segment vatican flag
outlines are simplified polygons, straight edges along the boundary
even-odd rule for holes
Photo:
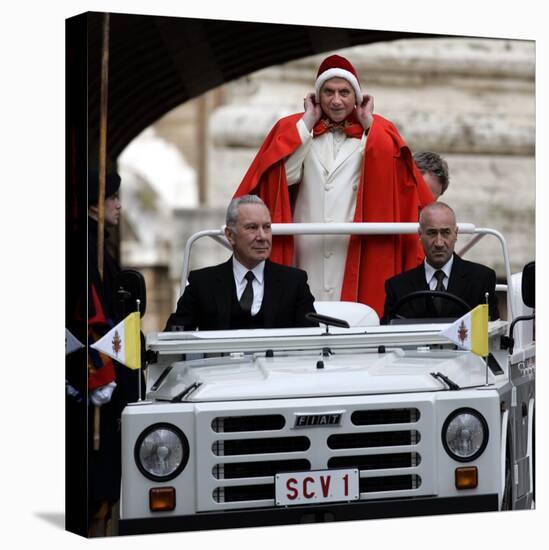
[[[469,350],[478,355],[484,357],[488,355],[488,304],[483,304],[476,307],[440,333],[463,349]]]
[[[132,369],[139,369],[141,365],[140,315],[139,310],[130,314],[90,347],[103,353]]]

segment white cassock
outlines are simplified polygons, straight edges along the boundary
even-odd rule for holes
[[[360,139],[347,137],[343,132],[328,132],[314,139],[301,119],[296,124],[303,144],[284,162],[289,186],[301,182],[293,214],[293,221],[297,223],[324,222],[353,222],[355,210],[357,192],[361,173],[366,140],[366,134]],[[303,235],[295,237],[295,265],[307,272],[311,291],[316,300],[340,300],[349,239],[347,235],[333,236]]]

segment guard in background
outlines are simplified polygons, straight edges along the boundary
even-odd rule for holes
[[[87,318],[88,338],[88,378],[87,382],[88,396],[88,508],[90,536],[102,536],[106,534],[107,523],[111,515],[112,507],[119,501],[121,472],[121,442],[120,419],[122,411],[127,404],[138,400],[138,378],[140,371],[131,370],[89,347],[122,319],[116,306],[117,296],[116,280],[121,270],[119,264],[107,250],[108,228],[116,227],[120,223],[121,205],[118,193],[121,181],[120,176],[114,172],[106,174],[104,211],[105,231],[105,243],[102,277],[98,267],[98,172],[91,170],[88,174],[88,313]]]

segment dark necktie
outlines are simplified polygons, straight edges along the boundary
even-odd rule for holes
[[[254,275],[252,271],[248,271],[245,276],[247,283],[245,288],[242,294],[239,302],[242,310],[246,312],[251,313],[252,306],[254,297],[253,292],[253,288],[252,284],[254,279]]]
[[[437,270],[434,274],[435,279],[436,277],[437,283],[435,289],[435,291],[445,291],[444,284],[443,286],[443,281],[445,277],[445,273],[441,270]]]
[[[436,278],[437,282],[436,286],[434,290],[443,292],[445,290],[443,282],[445,274],[442,270],[437,270],[434,274],[435,279]],[[433,300],[436,311],[440,314],[441,313],[444,300],[440,298],[436,297]]]

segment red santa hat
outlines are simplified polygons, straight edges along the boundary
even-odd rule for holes
[[[319,68],[315,85],[316,96],[318,100],[322,86],[326,81],[332,78],[342,78],[348,81],[351,85],[355,93],[355,98],[357,103],[362,102],[362,93],[359,82],[357,72],[351,63],[344,57],[337,55],[331,55],[322,62]]]

